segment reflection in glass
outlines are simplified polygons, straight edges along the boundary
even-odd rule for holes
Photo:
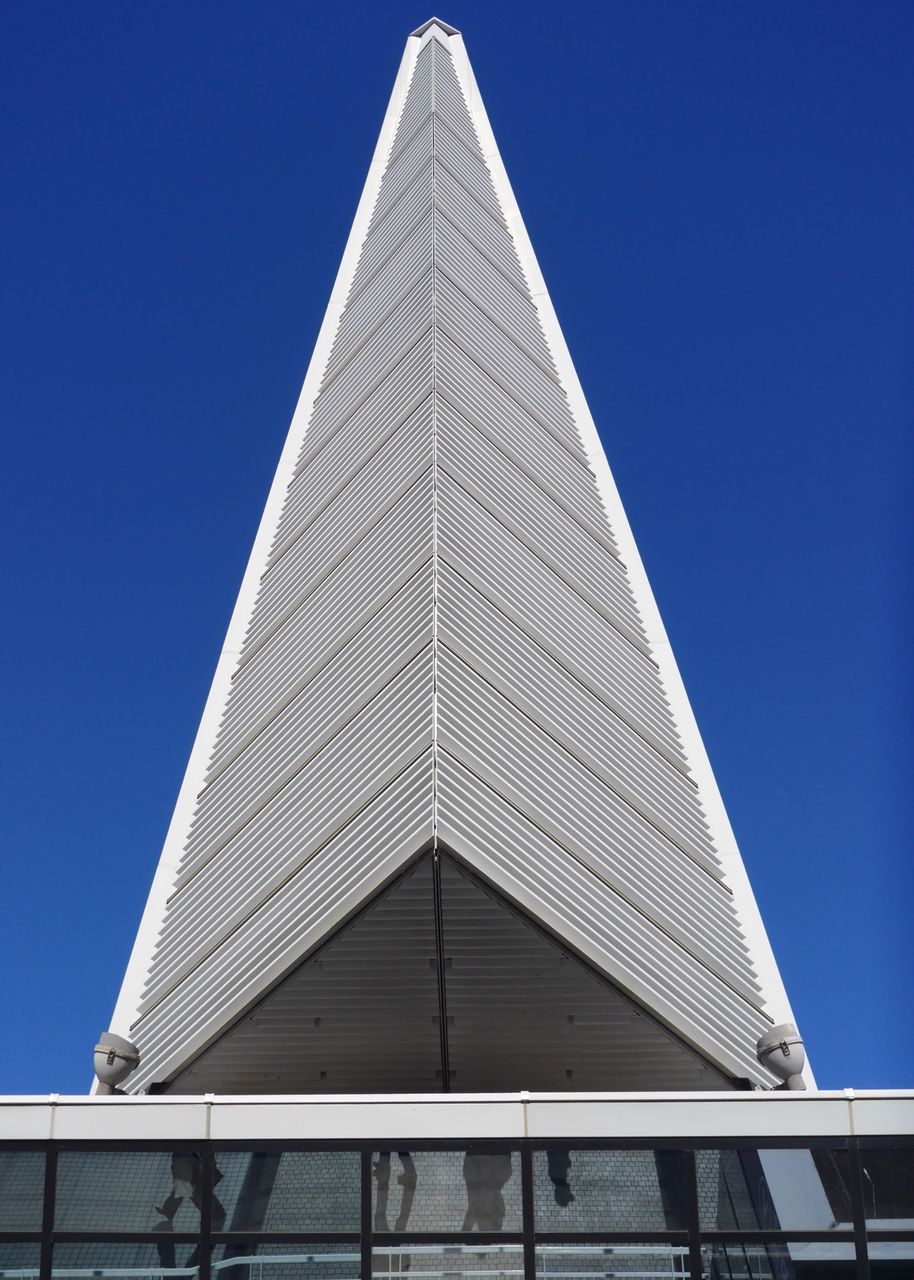
[[[44,1173],[44,1154],[39,1151],[7,1151],[0,1151],[0,1230],[17,1231],[23,1230],[27,1231],[40,1230],[42,1224]]]
[[[342,1244],[312,1244],[229,1243],[216,1246],[213,1250],[211,1267],[213,1280],[360,1280],[360,1254],[358,1246]]]
[[[476,1146],[466,1151],[431,1152],[381,1151],[373,1155],[373,1229],[378,1232],[437,1231],[472,1231],[489,1232],[521,1230],[521,1196],[518,1153]]]
[[[874,1227],[914,1230],[914,1147],[903,1148],[865,1148],[860,1151],[864,1207],[867,1224]]]
[[[853,1280],[856,1274],[855,1250],[852,1243],[789,1243],[768,1241],[760,1242],[707,1243],[702,1245],[702,1276],[710,1280]]]
[[[679,1280],[689,1276],[689,1253],[687,1245],[635,1244],[603,1246],[585,1245],[550,1245],[536,1246],[536,1275],[544,1280],[613,1280],[617,1277],[632,1280],[649,1277],[662,1277],[671,1280]]]
[[[707,1230],[810,1230],[851,1229],[852,1215],[847,1150],[793,1148],[771,1149],[740,1148],[728,1150],[695,1152],[701,1226]]]
[[[0,1241],[0,1280],[38,1280],[40,1266],[40,1245],[36,1243]]]
[[[177,1244],[166,1239],[162,1244],[108,1243],[85,1242],[56,1244],[53,1251],[52,1275],[58,1280],[87,1280],[91,1277],[115,1277],[119,1280],[161,1280],[168,1277],[184,1277],[189,1279],[197,1276],[196,1246],[189,1244]]]
[[[682,1152],[661,1150],[580,1150],[555,1147],[534,1153],[534,1196],[536,1229],[543,1231],[628,1231],[683,1230],[687,1227],[684,1156]]]
[[[216,1175],[225,1231],[358,1231],[360,1227],[360,1157],[358,1152],[310,1151],[224,1151],[216,1153]]]
[[[522,1245],[421,1245],[417,1246],[384,1247],[373,1250],[372,1261],[372,1275],[375,1280],[395,1280],[406,1275],[421,1276],[423,1280],[460,1280],[464,1277],[484,1277],[488,1280],[522,1280],[524,1273]]]
[[[62,1151],[58,1161],[55,1225],[58,1230],[192,1232],[199,1229],[202,1185],[202,1163],[200,1155],[194,1152]],[[216,1195],[213,1204],[213,1229],[219,1230],[221,1206]]]

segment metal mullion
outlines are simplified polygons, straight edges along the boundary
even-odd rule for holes
[[[175,1244],[199,1244],[200,1234],[193,1232],[179,1232],[155,1233],[148,1231],[125,1231],[121,1232],[103,1231],[58,1231],[53,1233],[53,1243],[141,1243],[160,1244],[164,1241]]]
[[[198,1268],[199,1280],[210,1280],[211,1268],[212,1202],[214,1183],[215,1157],[212,1142],[206,1142],[200,1152],[201,1174],[200,1230],[198,1252]]]
[[[40,1252],[40,1280],[50,1280],[52,1272],[52,1260],[53,1234],[56,1199],[57,1147],[53,1144],[47,1148],[45,1161],[44,1182],[44,1194],[42,1218],[42,1234]]]
[[[684,1165],[688,1234],[689,1261],[691,1280],[702,1280],[702,1270],[700,1220],[698,1193],[697,1171],[694,1151],[686,1150],[684,1154]]]
[[[621,1231],[581,1232],[569,1231],[561,1232],[535,1232],[535,1240],[537,1244],[555,1244],[607,1246],[622,1243],[689,1245],[689,1237],[687,1231]]]
[[[529,1142],[524,1142],[520,1152],[521,1173],[523,1249],[525,1280],[536,1280],[535,1208],[533,1162],[533,1153]]]
[[[853,1231],[807,1231],[797,1230],[793,1231],[777,1230],[745,1229],[741,1230],[719,1231],[704,1230],[700,1233],[702,1241],[717,1243],[729,1243],[734,1244],[739,1242],[756,1243],[772,1242],[777,1243],[835,1242],[854,1243],[855,1237]]]
[[[870,1274],[867,1241],[867,1236],[862,1167],[858,1141],[853,1137],[849,1142],[848,1147],[851,1200],[853,1222],[857,1261],[857,1280],[869,1280]]]
[[[360,1250],[361,1263],[360,1267],[362,1280],[371,1280],[372,1270],[372,1150],[363,1148],[361,1155],[360,1173],[361,1211]]]
[[[263,1231],[232,1231],[226,1232],[211,1233],[212,1244],[242,1243],[303,1244],[358,1244],[361,1239],[361,1232],[324,1232],[290,1231],[277,1232]]]
[[[372,1238],[376,1247],[410,1245],[416,1246],[440,1244],[445,1245],[515,1245],[524,1243],[523,1234],[518,1232],[442,1232],[398,1232],[374,1233]]]

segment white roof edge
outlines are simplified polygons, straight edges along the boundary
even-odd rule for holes
[[[670,1138],[714,1143],[717,1139],[757,1139],[770,1142],[806,1137],[812,1139],[904,1135],[914,1132],[914,1090],[650,1094],[364,1095],[351,1097],[303,1096],[292,1097],[132,1096],[102,1098],[41,1096],[0,1098],[0,1141],[102,1141],[118,1144],[147,1141],[213,1140],[255,1143],[266,1140],[297,1142],[401,1139],[413,1141],[554,1139],[647,1142]]]
[[[585,397],[496,142],[461,35],[457,32],[447,40],[493,180],[539,313],[544,332],[581,435],[622,558],[628,574],[693,777],[698,784],[706,816],[768,1008],[766,1012],[773,1024],[796,1022],[747,873],[665,629],[598,432]],[[696,1044],[717,1062],[718,1051],[696,1036]],[[808,1057],[803,1076],[809,1090],[816,1086]]]

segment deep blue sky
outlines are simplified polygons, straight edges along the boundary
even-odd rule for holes
[[[453,2],[440,16],[463,30],[497,138],[627,508],[822,1087],[912,1085],[912,724],[909,470],[914,367],[914,7],[909,2],[742,5],[720,0],[553,4]],[[0,1092],[86,1091],[95,1035],[107,1025],[257,523],[345,241],[406,35],[430,14],[413,3],[68,3],[6,2],[0,9],[0,412],[4,436],[2,475],[2,951]]]

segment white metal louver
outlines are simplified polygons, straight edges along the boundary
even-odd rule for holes
[[[434,19],[409,38],[353,228],[259,530],[115,1013],[113,1029],[139,1043],[143,1060],[130,1089],[174,1076],[427,845],[448,848],[727,1074],[763,1081],[753,1044],[770,1023],[791,1020],[787,998],[631,533],[501,162],[459,34]]]

